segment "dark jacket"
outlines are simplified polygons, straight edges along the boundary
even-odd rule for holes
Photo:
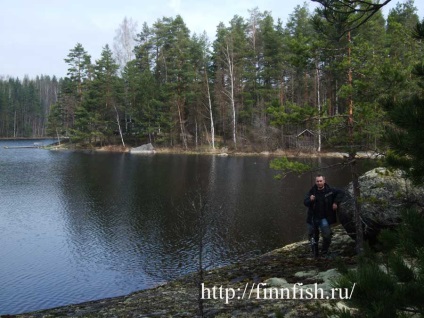
[[[337,223],[337,216],[335,212],[332,207],[333,203],[337,203],[339,205],[343,199],[344,193],[342,190],[330,187],[326,182],[323,190],[319,191],[317,186],[315,185],[311,188],[309,192],[305,195],[304,204],[308,209],[307,219],[307,223],[313,224],[313,220],[318,221],[323,218],[326,218],[329,224]],[[311,194],[315,196],[315,200],[311,202],[310,198]]]

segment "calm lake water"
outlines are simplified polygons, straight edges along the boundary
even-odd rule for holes
[[[188,208],[198,192],[202,193],[205,230],[203,238],[205,245],[203,252],[209,266],[216,267],[245,259],[305,238],[305,209],[302,203],[304,194],[313,182],[310,173],[301,177],[291,176],[279,182],[273,179],[274,171],[269,168],[270,157],[229,157],[185,155],[157,155],[149,156],[109,153],[50,151],[42,149],[5,149],[4,146],[32,145],[34,141],[0,141],[0,314],[13,314],[127,294],[134,291],[148,288],[196,270],[201,230],[199,212]],[[348,168],[335,168],[325,172],[329,184],[340,187],[347,185],[350,175]],[[329,165],[337,160],[313,160],[314,164]]]

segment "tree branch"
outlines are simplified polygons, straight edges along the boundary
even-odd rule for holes
[[[383,7],[388,4],[392,0],[386,0],[381,3],[375,3],[371,0],[310,0],[320,4],[324,7],[320,11],[327,21],[331,23],[343,23],[346,27],[342,29],[342,33],[338,37],[339,39],[349,32],[363,25],[375,14]],[[358,15],[348,22],[348,17],[356,14]]]

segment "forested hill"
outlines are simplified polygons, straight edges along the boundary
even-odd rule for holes
[[[368,149],[379,149],[387,116],[381,105],[383,100],[400,100],[417,90],[418,84],[411,75],[413,67],[423,59],[423,44],[413,38],[413,30],[419,21],[413,1],[407,1],[392,9],[386,19],[379,11],[366,24],[338,38],[340,24],[328,22],[316,12],[309,12],[307,7],[296,7],[285,25],[268,14],[253,8],[247,17],[236,16],[226,24],[218,24],[214,41],[210,43],[205,35],[192,34],[181,16],[160,18],[152,25],[144,24],[140,30],[134,30],[131,20],[124,19],[112,49],[106,44],[99,58],[95,62],[81,44],[77,43],[64,58],[68,66],[68,77],[59,80],[48,76],[19,79],[0,77],[0,137],[70,136],[73,141],[88,144],[134,143],[151,142],[157,146],[204,147],[226,147],[250,150],[269,150],[293,148],[331,148],[344,145],[347,137],[346,122],[350,113],[355,123],[355,142]],[[129,45],[131,37],[135,35],[134,45]]]

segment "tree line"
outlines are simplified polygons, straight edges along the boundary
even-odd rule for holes
[[[56,103],[60,88],[60,84],[56,77],[44,76],[42,75],[33,79],[26,77],[22,80],[11,78],[0,77],[0,137],[12,138],[23,137],[43,137],[47,135],[48,116],[52,105]]]
[[[391,9],[386,20],[379,10],[365,24],[340,37],[343,21],[329,21],[319,9],[310,14],[307,5],[297,6],[284,26],[279,18],[276,22],[269,12],[261,12],[256,8],[248,11],[248,17],[234,16],[228,24],[220,23],[217,27],[215,40],[211,43],[205,34],[191,34],[181,16],[160,18],[150,26],[144,23],[138,33],[133,21],[125,19],[118,29],[113,49],[106,44],[99,59],[93,62],[89,54],[79,42],[71,49],[65,60],[68,65],[68,77],[48,82],[56,93],[46,106],[41,101],[40,79],[23,81],[8,79],[0,81],[0,110],[2,125],[0,132],[2,136],[34,136],[40,133],[53,135],[68,136],[74,141],[94,145],[151,142],[160,146],[197,147],[227,147],[246,150],[271,150],[304,147],[316,149],[344,146],[349,137],[345,127],[352,102],[356,105],[351,120],[355,122],[355,143],[364,148],[377,149],[382,147],[385,128],[389,119],[381,104],[383,100],[399,100],[417,90],[418,83],[411,78],[412,67],[422,58],[422,44],[413,39],[412,30],[419,20],[413,0],[409,0]],[[19,91],[11,87],[23,87]]]

